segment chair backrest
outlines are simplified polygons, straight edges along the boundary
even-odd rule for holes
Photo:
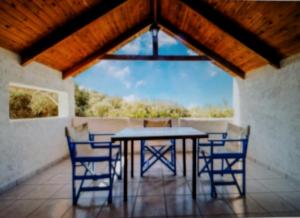
[[[72,128],[65,127],[65,135],[67,139],[67,141],[69,152],[71,159],[72,162],[75,156],[76,157],[77,152],[76,149],[74,142],[79,141],[89,141],[89,136],[88,127],[87,123],[85,123],[81,125],[76,127],[70,127]]]
[[[248,142],[250,134],[250,126],[245,127],[241,127],[237,125],[230,123],[228,123],[227,130],[227,139],[240,139],[244,141],[238,142],[227,142],[226,144],[231,146],[225,146],[230,149],[228,150],[239,151],[240,149],[242,144],[242,150],[239,152],[241,152],[246,155],[247,152]]]
[[[172,122],[169,118],[169,120],[144,120],[144,124],[143,122],[144,127],[172,127]]]

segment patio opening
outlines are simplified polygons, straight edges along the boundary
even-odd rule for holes
[[[217,1],[168,0],[50,1],[39,0],[31,1],[0,1],[0,217],[274,217],[300,216],[300,160],[299,156],[300,104],[300,40],[300,3],[296,1]]]

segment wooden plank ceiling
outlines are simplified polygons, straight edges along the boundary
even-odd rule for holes
[[[63,72],[63,77],[73,76],[83,71],[107,54],[119,48],[147,30],[150,24],[155,21],[162,29],[182,42],[200,54],[205,53],[211,60],[234,76],[245,77],[246,73],[254,69],[267,64],[279,68],[282,59],[300,52],[300,2],[257,2],[251,1],[247,2],[210,0],[206,1],[179,0],[66,0],[2,0],[0,4],[0,46],[20,54],[21,58],[21,64],[29,64],[34,60],[40,62]]]

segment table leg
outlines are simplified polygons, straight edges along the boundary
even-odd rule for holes
[[[128,172],[127,168],[128,162],[128,141],[126,140],[124,140],[124,184],[123,182],[124,186],[123,188],[124,193],[122,194],[124,194],[123,198],[124,202],[127,202],[127,188]]]
[[[135,141],[131,140],[131,178],[135,177],[134,176],[134,142]]]
[[[186,140],[184,137],[183,141],[183,145],[182,143],[183,147],[182,153],[183,157],[183,175],[185,178],[186,174]]]
[[[193,199],[196,199],[197,190],[196,187],[196,182],[197,184],[196,178],[197,178],[196,174],[197,168],[196,160],[197,148],[196,138],[193,138],[192,141],[193,141],[192,158],[192,168],[193,166],[192,173],[192,195]]]

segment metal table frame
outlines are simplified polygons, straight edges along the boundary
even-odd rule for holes
[[[123,179],[124,199],[122,199],[126,202],[128,198],[128,142],[131,141],[131,148],[133,148],[133,142],[136,140],[151,140],[174,139],[179,139],[183,140],[183,148],[185,153],[185,144],[186,139],[191,139],[192,141],[192,198],[196,200],[197,188],[196,190],[197,178],[197,148],[198,150],[197,140],[200,138],[208,138],[208,134],[197,130],[193,128],[189,127],[170,127],[172,128],[164,127],[160,127],[156,128],[126,128],[118,132],[113,136],[111,138],[112,142],[119,141],[123,142],[124,148],[124,181]],[[185,154],[183,155],[184,161],[184,170],[185,168]],[[132,154],[131,161],[133,158]],[[185,176],[185,169],[184,174]]]

